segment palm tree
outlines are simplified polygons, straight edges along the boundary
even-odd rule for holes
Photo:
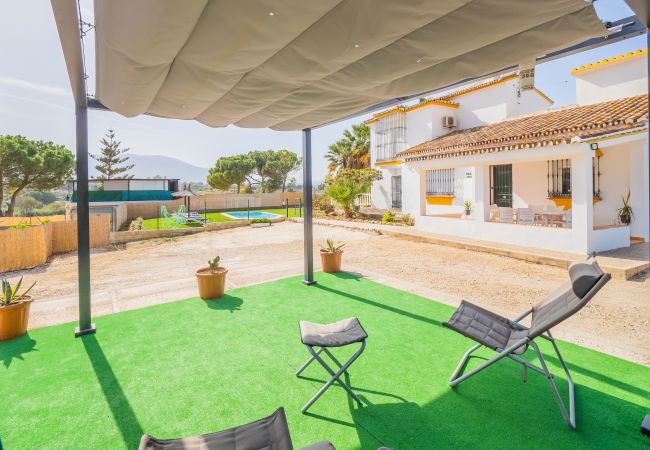
[[[365,186],[361,183],[348,179],[342,179],[337,181],[325,190],[326,195],[331,199],[338,203],[344,210],[345,217],[349,218],[352,217],[352,206],[359,195],[364,192]]]
[[[328,170],[331,175],[339,169],[361,169],[370,167],[370,130],[366,125],[362,124],[352,125],[352,130],[345,129],[344,133],[344,137],[335,143],[329,146],[329,151],[325,154],[328,161]]]

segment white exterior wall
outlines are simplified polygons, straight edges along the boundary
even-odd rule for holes
[[[456,167],[454,171],[454,198],[451,205],[444,205],[426,204],[425,210],[427,215],[458,213],[463,213],[464,209],[464,201],[469,200],[474,204],[474,167]],[[426,171],[424,171],[425,181],[425,192],[426,190]],[[440,169],[439,166],[434,169]]]
[[[512,165],[513,201],[513,208],[527,208],[533,206],[553,206],[556,204],[547,198],[548,194],[548,170],[546,161],[533,161],[516,163]]]
[[[643,56],[636,56],[607,64],[588,70],[574,74],[576,81],[576,98],[578,104],[588,104],[595,103],[643,94],[648,92],[647,79],[647,53]]]
[[[130,185],[131,190],[167,190],[167,180],[157,179],[151,179],[149,180],[131,180]]]
[[[522,92],[519,98],[517,94],[519,82],[517,78],[506,82],[472,92],[452,100],[460,104],[458,111],[458,129],[465,129],[501,121],[509,117],[545,110],[550,106],[549,102],[536,92],[531,90]]]
[[[594,230],[588,234],[591,245],[588,251],[584,245],[584,241],[577,230],[565,228],[533,226],[491,222],[482,222],[478,220],[466,220],[437,217],[420,216],[415,218],[417,229],[443,235],[463,237],[491,242],[496,242],[584,255],[594,251],[600,251],[629,246],[630,231],[628,227],[620,227],[601,230]]]
[[[594,226],[601,226],[614,224],[616,220],[616,210],[622,206],[622,198],[626,196],[629,190],[631,193],[630,176],[630,150],[636,146],[640,146],[638,142],[634,143],[621,144],[612,147],[602,148],[603,155],[600,159],[600,181],[601,201],[594,204]]]
[[[373,208],[384,209],[391,209],[392,207],[391,177],[394,176],[402,175],[402,169],[401,165],[391,165],[393,166],[374,167],[382,173],[382,179],[374,182],[371,188],[371,200]]]
[[[124,190],[128,190],[129,181],[127,180],[105,180],[103,184],[103,190],[108,191]]]
[[[402,212],[410,215],[414,217],[418,217],[424,215],[426,210],[426,198],[425,193],[426,189],[425,182],[425,174],[422,170],[414,168],[409,165],[404,164],[401,166],[402,172]]]
[[[406,116],[406,131],[407,149],[419,144],[437,138],[454,130],[452,129],[445,129],[442,125],[443,117],[448,116],[456,117],[458,109],[439,105],[430,105],[408,112]]]
[[[637,237],[641,237],[650,242],[650,170],[649,168],[650,162],[648,138],[647,135],[636,145],[630,149],[629,161],[630,173],[630,187],[631,191],[630,204],[634,214],[630,229],[631,235]]]

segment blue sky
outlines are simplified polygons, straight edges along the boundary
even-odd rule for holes
[[[69,82],[53,18],[49,0],[30,0],[26,1],[4,1],[0,10],[0,134],[22,134],[34,139],[50,140],[74,149],[74,112]],[[301,153],[301,137],[299,132],[278,132],[266,129],[244,129],[233,127],[213,129],[191,121],[169,120],[145,116],[127,119],[114,113],[92,111],[89,117],[89,140],[91,152],[96,151],[100,138],[108,128],[115,128],[118,137],[133,153],[171,156],[199,166],[210,167],[219,156],[246,152],[253,149],[284,148]],[[645,37],[638,37],[537,66],[536,86],[552,98],[557,107],[575,102],[575,82],[570,73],[570,68],[622,53],[645,47]],[[344,129],[367,118],[361,117],[354,120],[342,122],[313,131],[314,167],[314,179],[321,180],[327,170],[324,155],[329,144],[338,140]],[[602,20],[615,20],[633,14],[622,0],[598,0],[595,6]],[[81,0],[82,10],[85,20],[92,22],[92,0]],[[92,62],[93,41],[90,35],[86,45],[87,55]],[[89,89],[92,93],[94,82],[91,74]]]

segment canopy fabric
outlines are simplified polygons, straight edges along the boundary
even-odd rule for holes
[[[516,0],[188,0],[95,0],[96,60],[96,96],[107,108],[129,117],[145,113],[170,118],[193,119],[212,127],[236,126],[290,130],[306,129],[341,118],[384,101],[431,90],[466,78],[480,76],[607,33],[590,3],[583,0],[541,0],[525,2]]]

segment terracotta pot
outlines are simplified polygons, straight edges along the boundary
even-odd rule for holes
[[[30,306],[33,300],[31,296],[25,296],[24,299],[14,304],[0,307],[0,341],[3,341],[19,337],[25,334],[27,329],[28,323]]]
[[[340,251],[333,252],[325,251],[321,250],[320,254],[321,256],[323,271],[327,273],[333,273],[340,272],[341,268],[341,264],[343,251],[339,250]]]
[[[211,273],[209,267],[203,268],[196,271],[196,275],[198,283],[200,297],[204,300],[208,300],[220,298],[224,295],[226,275],[228,270],[222,267],[218,267],[214,273]]]

